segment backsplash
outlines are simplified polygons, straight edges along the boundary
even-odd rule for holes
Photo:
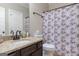
[[[10,36],[0,36],[0,41],[1,39],[5,41],[8,40],[12,40],[12,37]]]

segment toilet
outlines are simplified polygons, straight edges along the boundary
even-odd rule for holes
[[[43,45],[43,55],[46,56],[64,56],[65,55],[61,50],[60,52],[56,50],[54,45],[53,44],[45,43]]]
[[[51,56],[52,56],[54,52],[55,46],[53,44],[45,43],[43,45],[43,55],[46,56],[44,55]]]

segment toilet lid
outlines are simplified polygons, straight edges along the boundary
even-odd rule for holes
[[[43,43],[43,48],[47,49],[48,50],[54,49],[55,47],[55,46],[51,44],[45,43],[44,45]]]

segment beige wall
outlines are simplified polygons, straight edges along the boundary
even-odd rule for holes
[[[49,9],[52,9],[60,7],[71,4],[69,3],[49,3]]]
[[[38,29],[41,33],[42,31],[42,21],[41,17],[37,15],[33,15],[33,12],[37,12],[40,13],[40,12],[48,10],[48,4],[44,3],[45,4],[39,3],[31,3],[30,6],[30,31],[32,36]]]

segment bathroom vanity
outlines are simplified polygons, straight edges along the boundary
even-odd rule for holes
[[[34,38],[33,37],[29,39],[27,38],[19,41],[17,40],[14,41],[13,39],[13,41],[11,40],[5,42],[1,44],[0,45],[1,49],[0,47],[0,55],[1,55],[5,56],[3,55],[8,56],[42,56],[42,39]],[[24,42],[25,42],[25,43],[24,44]],[[2,47],[1,48],[1,46],[2,46]]]
[[[12,56],[42,56],[42,41],[35,43],[27,47],[25,47],[16,51],[12,52],[7,55]]]

